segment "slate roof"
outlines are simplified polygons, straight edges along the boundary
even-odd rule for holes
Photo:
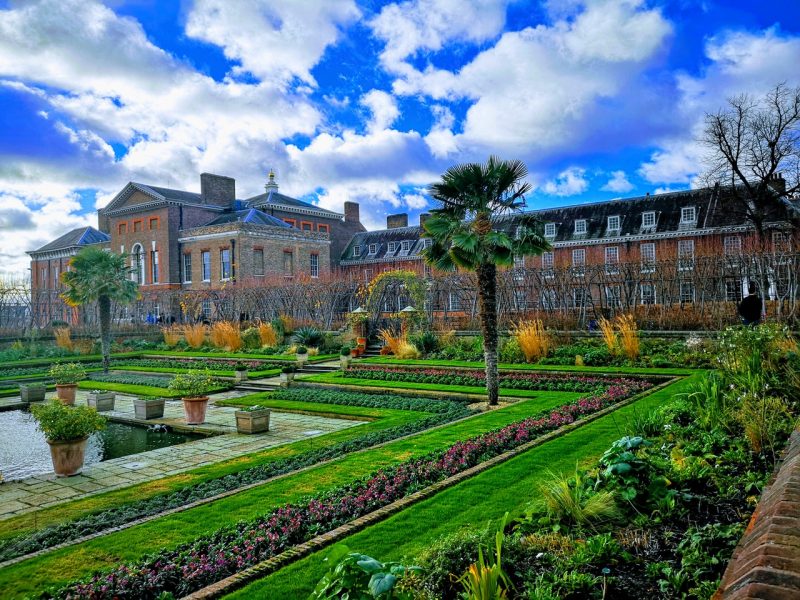
[[[110,242],[110,236],[90,226],[72,230],[69,232],[41,247],[31,252],[45,252],[59,250],[79,246],[83,246],[107,242]]]
[[[285,228],[290,228],[292,226],[282,220],[254,208],[248,208],[246,209],[233,211],[224,213],[209,223],[202,226],[211,226],[235,222],[239,222]]]
[[[341,214],[331,211],[301,200],[284,195],[274,190],[271,190],[262,194],[246,199],[249,205],[256,208],[264,207],[266,205],[277,205],[316,211],[329,214],[331,218],[341,218]]]
[[[150,191],[156,195],[162,196],[167,200],[182,203],[187,203],[202,204],[202,198],[200,193],[191,192],[160,187],[134,182],[130,182],[135,186],[139,187],[143,191]]]

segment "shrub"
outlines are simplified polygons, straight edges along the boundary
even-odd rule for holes
[[[210,331],[210,341],[216,347],[232,352],[238,351],[242,346],[242,339],[239,325],[226,321],[220,321],[213,324]]]
[[[431,331],[425,331],[409,337],[411,342],[423,355],[427,355],[436,351],[439,346],[439,341],[435,333]]]
[[[551,473],[548,479],[539,487],[540,501],[532,506],[527,513],[530,519],[539,511],[544,511],[549,522],[557,528],[562,525],[573,526],[581,529],[615,519],[620,515],[614,493],[610,491],[595,492],[585,472],[576,469],[573,476],[562,475]]]
[[[71,352],[73,349],[73,343],[71,339],[71,333],[69,327],[58,327],[53,330],[55,341],[56,346],[63,349]]]
[[[350,346],[346,345],[345,345],[341,347],[340,354],[342,356],[350,356],[351,354],[351,350]]]
[[[206,325],[200,323],[196,323],[183,326],[183,336],[189,346],[194,349],[198,349],[205,345],[207,329]]]
[[[525,361],[525,357],[516,338],[512,337],[509,338],[505,338],[500,341],[498,354],[500,362],[507,363],[521,363]]]
[[[309,351],[306,347],[301,345],[296,348],[295,353],[298,355],[307,355]]]
[[[616,325],[619,332],[619,343],[622,352],[628,360],[635,361],[639,356],[640,348],[637,325],[632,314],[618,316],[616,320]]]
[[[67,406],[55,400],[48,403],[32,406],[31,411],[37,422],[38,427],[49,441],[53,442],[62,441],[69,441],[82,439],[104,428],[107,420],[95,410],[86,406]]]
[[[201,397],[203,396],[218,385],[208,368],[204,370],[192,370],[186,373],[176,375],[169,384],[169,389],[180,393],[185,397]]]
[[[164,342],[167,346],[172,347],[176,346],[182,339],[182,328],[177,325],[169,325],[171,326],[162,327],[161,331],[164,339]]]
[[[55,363],[49,370],[49,376],[53,378],[58,385],[67,385],[74,384],[86,377],[86,372],[81,364],[77,363]]]
[[[295,331],[292,338],[295,343],[306,346],[315,347],[320,347],[324,341],[324,336],[320,330],[315,327],[301,327]]]
[[[243,347],[249,350],[256,350],[262,348],[261,336],[258,327],[250,327],[241,333]]]
[[[271,321],[271,326],[276,336],[276,345],[283,343],[284,338],[287,330],[284,323],[284,320],[280,318],[276,318]]]
[[[547,356],[550,350],[551,342],[549,334],[546,332],[542,321],[537,319],[525,322],[521,322],[513,326],[511,333],[516,340],[525,357],[526,361],[530,363],[535,362]]]
[[[279,341],[277,332],[271,323],[259,323],[258,327],[258,331],[260,338],[260,347],[274,347],[278,345]]]
[[[770,452],[774,458],[776,449],[779,443],[791,432],[793,425],[792,415],[786,404],[781,398],[751,393],[746,393],[741,401],[741,408],[735,416],[743,428],[749,444],[753,451],[757,453],[763,453]]]

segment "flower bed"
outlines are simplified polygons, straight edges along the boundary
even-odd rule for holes
[[[297,544],[370,512],[527,442],[542,434],[609,406],[649,386],[646,382],[632,382],[628,385],[612,385],[606,391],[562,406],[543,416],[528,418],[487,433],[455,443],[447,449],[409,460],[398,465],[377,470],[373,475],[327,492],[314,495],[301,502],[284,505],[255,520],[218,531],[172,550],[166,550],[146,558],[133,565],[123,565],[109,572],[95,574],[90,580],[71,584],[43,596],[58,598],[156,598],[164,591],[183,596],[269,558]]]
[[[344,377],[385,381],[479,387],[485,386],[485,372],[481,370],[459,370],[439,368],[431,368],[413,369],[363,365],[344,369]],[[631,383],[630,379],[592,376],[561,375],[549,373],[501,371],[499,375],[500,388],[512,389],[575,392],[591,392],[610,385],[625,385]]]

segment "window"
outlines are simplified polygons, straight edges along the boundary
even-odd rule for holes
[[[586,290],[582,288],[577,288],[573,290],[573,308],[582,308],[587,305],[587,300],[590,298]]]
[[[48,284],[47,272],[47,268],[42,266],[41,270],[40,279],[41,284],[42,282],[42,287],[46,288]]]
[[[646,305],[651,305],[655,304],[656,300],[655,286],[651,283],[641,283],[641,304]]]
[[[206,250],[201,252],[202,278],[203,282],[209,282],[211,278],[211,264],[210,251]]]
[[[294,219],[283,219],[286,223],[293,227],[296,227],[296,220]]]
[[[696,221],[696,207],[683,207],[681,210],[681,224],[694,224]]]
[[[210,300],[204,299],[202,302],[202,312],[205,319],[210,319],[212,315],[212,304]]]
[[[607,305],[613,308],[619,308],[622,306],[621,295],[621,286],[607,286],[605,289]]]
[[[429,248],[433,245],[433,241],[432,238],[424,238],[423,241],[423,247],[427,249],[428,248]]]
[[[372,255],[376,254],[378,250],[378,244],[374,243],[370,244],[369,245],[368,252],[371,256]]]
[[[370,283],[372,279],[372,269],[365,269],[364,272],[364,280],[366,284]]]
[[[231,278],[231,256],[229,248],[220,249],[220,280],[226,280]]]
[[[304,231],[313,231],[313,223],[309,222],[301,222],[301,230]]]
[[[462,310],[462,305],[461,300],[456,292],[450,291],[448,297],[449,311],[458,311]]]
[[[134,221],[133,226],[133,231],[136,232],[141,232],[142,230],[143,222],[140,220],[136,221]]]
[[[641,228],[650,228],[654,227],[656,223],[655,213],[656,212],[652,211],[642,213],[642,221]]]
[[[607,222],[607,227],[608,231],[617,232],[620,230],[620,216],[609,216]]]
[[[288,277],[293,276],[294,272],[294,257],[293,252],[289,251],[283,251],[283,269],[284,275]]]
[[[619,248],[615,245],[614,247],[605,247],[605,268],[607,274],[615,274],[619,273]]]
[[[587,224],[585,218],[580,220],[576,220],[574,224],[574,234],[585,234],[587,230]]]
[[[514,268],[517,269],[524,269],[525,265],[525,259],[524,255],[514,255],[513,262],[514,260]]]
[[[149,230],[157,230],[159,227],[159,218],[157,217],[152,217],[150,218],[149,219]]]
[[[545,237],[547,237],[551,238],[556,236],[556,227],[555,223],[546,223],[544,229],[544,233]]]
[[[127,223],[119,223],[118,226],[118,234],[121,235],[125,235],[127,232]]]
[[[694,267],[694,240],[678,240],[678,270],[692,270]]]
[[[405,240],[401,242],[401,251],[406,253],[409,252],[411,246],[411,242],[407,240]]]
[[[192,279],[192,257],[191,253],[183,253],[183,282],[187,283],[191,283]]]
[[[684,281],[680,283],[680,303],[693,303],[695,298],[695,288],[693,283],[688,281]]]
[[[319,254],[310,254],[310,274],[312,278],[319,278]]]
[[[725,297],[727,301],[740,302],[743,298],[743,283],[741,279],[731,278],[727,278],[725,281]]]
[[[356,244],[353,248],[353,256],[354,258],[362,256],[361,255],[361,246]]]
[[[150,252],[151,274],[151,283],[155,284],[159,282],[159,264],[158,251],[154,250]]]
[[[388,245],[387,249],[387,253],[393,253],[396,251],[397,247],[397,243],[395,242],[389,242]]]
[[[55,289],[59,287],[59,267],[55,264],[52,269],[53,279],[53,288]]]
[[[541,303],[541,307],[545,310],[555,310],[558,306],[558,298],[556,290],[551,289],[547,289],[542,292],[540,301]]]
[[[318,232],[320,232],[329,233],[330,231],[329,225],[325,224],[318,224],[317,227]]]
[[[572,260],[573,272],[575,276],[584,276],[585,256],[585,249],[581,248],[582,249],[574,249],[572,252]]]
[[[724,254],[727,256],[735,256],[740,254],[742,246],[742,241],[740,236],[726,236],[724,239]]]
[[[264,252],[263,248],[253,248],[253,276],[263,276],[265,267],[264,262]]]
[[[656,256],[655,243],[642,243],[640,246],[640,250],[641,268],[642,272],[654,272],[655,270]]]
[[[424,278],[429,279],[432,277],[432,269],[430,265],[426,262],[423,265],[423,272]]]
[[[554,267],[554,254],[552,251],[542,252],[542,270],[552,270]]]
[[[514,301],[516,310],[526,310],[528,307],[528,302],[527,293],[524,288],[519,288],[514,290]]]
[[[144,255],[142,247],[140,244],[135,244],[132,249],[131,258],[132,280],[138,284],[143,284],[145,272],[144,267]]]
[[[773,251],[776,252],[789,252],[791,249],[790,236],[785,232],[775,231],[772,233]]]

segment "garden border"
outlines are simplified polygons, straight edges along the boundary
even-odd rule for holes
[[[496,456],[464,471],[445,479],[336,528],[293,547],[273,557],[183,597],[184,600],[211,600],[219,598],[290,564],[386,518],[441,491],[505,462],[538,446],[563,436],[619,409],[631,404],[683,379],[685,376],[676,376],[660,384],[613,405],[547,433],[516,448]],[[478,415],[473,415],[459,421],[473,418]]]

